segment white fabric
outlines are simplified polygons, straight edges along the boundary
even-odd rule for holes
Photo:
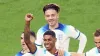
[[[73,26],[70,25],[67,25],[67,26],[66,25],[64,30],[56,29],[52,31],[55,31],[56,34],[57,42],[56,44],[57,49],[61,48],[61,49],[64,49],[65,51],[68,51],[69,47],[70,38],[74,38],[74,39],[77,39],[80,40],[80,43],[79,43],[79,49],[78,49],[78,53],[82,53],[85,47],[87,40],[86,36],[82,33],[79,30],[75,29]],[[43,34],[45,33],[42,31],[44,29],[45,30],[45,28],[43,28],[43,29],[42,28],[38,30],[38,32],[37,32],[37,39],[35,43],[39,45],[43,45]],[[41,29],[42,29],[42,30]],[[82,40],[83,39],[83,40]]]
[[[91,51],[86,52],[86,56],[100,56],[100,54],[97,49],[97,47],[95,47],[90,50]]]

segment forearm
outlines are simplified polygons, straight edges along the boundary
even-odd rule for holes
[[[30,40],[30,22],[29,21],[27,22],[26,20],[25,24],[24,33],[24,40],[29,49],[31,53],[34,53],[36,51],[36,47],[35,44],[33,44]]]
[[[24,40],[26,44],[30,43],[30,22],[25,21],[25,25],[24,32]]]
[[[80,43],[79,41],[79,46],[78,53],[83,53],[85,47],[87,42],[87,40],[86,36],[82,33],[81,32],[79,39]]]

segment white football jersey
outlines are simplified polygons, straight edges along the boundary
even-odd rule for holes
[[[45,49],[43,48],[39,49],[41,48],[37,49],[35,53],[31,54],[33,53],[27,53],[22,56],[54,56],[56,55],[52,54]],[[70,56],[70,53],[68,52],[64,52],[64,56]]]
[[[99,54],[97,47],[95,47],[93,48],[89,51],[85,53],[85,56],[100,56],[100,52]]]
[[[80,35],[80,31],[76,29],[72,26],[71,25],[67,25],[61,24],[59,22],[59,27],[54,30],[53,30],[56,34],[57,41],[56,44],[56,48],[59,49],[60,48],[66,50],[64,51],[68,51],[69,47],[69,42],[71,37],[75,39],[79,39],[78,38]],[[50,30],[48,26],[48,24],[44,26],[39,29],[37,33],[37,38],[35,42],[37,45],[43,45],[43,34],[48,30]]]

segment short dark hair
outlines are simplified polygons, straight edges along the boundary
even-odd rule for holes
[[[30,35],[34,36],[35,39],[36,37],[36,35],[34,31],[30,31]],[[23,33],[24,33],[24,32],[23,31]]]
[[[49,30],[45,32],[43,36],[48,35],[50,35],[55,38],[56,36],[54,31]]]
[[[57,14],[60,10],[60,9],[58,5],[56,4],[51,3],[46,5],[43,7],[43,11],[45,14],[45,11],[49,9],[53,9],[56,10]]]
[[[96,37],[100,36],[100,29],[97,29],[94,34],[95,37],[96,35]]]

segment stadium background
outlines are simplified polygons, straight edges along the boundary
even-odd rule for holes
[[[0,56],[14,56],[17,52],[21,50],[20,41],[20,35],[22,31],[23,33],[24,25],[24,17],[26,13],[33,13],[34,17],[34,19],[31,23],[31,29],[36,32],[37,32],[38,29],[42,26],[46,24],[42,10],[42,9],[45,4],[52,3],[58,3],[56,4],[60,5],[61,10],[60,15],[60,19],[58,20],[62,23],[66,24],[70,24],[77,28],[78,29],[82,32],[86,34],[88,41],[84,52],[85,52],[95,46],[93,42],[93,33],[96,29],[100,28],[100,0],[0,0]],[[78,41],[73,39],[71,39],[70,47],[70,51],[77,51],[78,45]]]

